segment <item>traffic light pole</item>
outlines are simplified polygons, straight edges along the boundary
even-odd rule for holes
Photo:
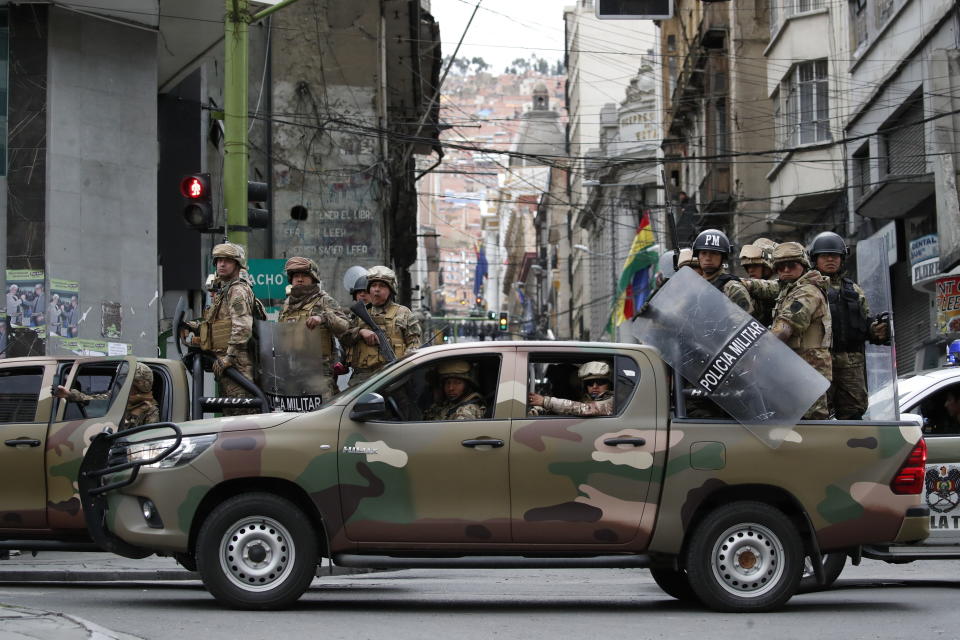
[[[224,78],[224,156],[223,201],[227,216],[226,229],[228,240],[246,248],[248,241],[248,168],[249,162],[248,139],[248,77],[249,25],[258,21],[278,10],[292,4],[298,0],[284,0],[256,14],[249,14],[249,0],[226,0]]]

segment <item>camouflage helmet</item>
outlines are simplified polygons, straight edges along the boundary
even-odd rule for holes
[[[316,263],[312,259],[296,256],[287,260],[284,270],[287,274],[288,282],[292,282],[292,276],[296,273],[306,273],[312,277],[316,284],[320,282],[319,269]]]
[[[449,378],[458,378],[464,380],[475,388],[477,385],[476,378],[470,363],[465,360],[457,359],[459,360],[448,360],[441,363],[438,367],[437,372],[440,378],[441,382]]]
[[[611,381],[611,369],[608,363],[601,361],[590,361],[580,366],[577,374],[582,383],[595,379],[599,379]]]
[[[369,269],[367,275],[367,291],[374,281],[379,281],[387,285],[393,295],[397,295],[397,280],[395,272],[388,267],[382,265],[378,265]]]
[[[773,252],[772,258],[774,265],[784,262],[796,261],[802,264],[807,270],[811,266],[806,252],[802,244],[798,242],[785,242],[777,245]]]
[[[679,250],[677,257],[677,270],[685,266],[695,267],[699,266],[699,261],[693,254],[692,248],[684,248]]]
[[[772,271],[774,267],[772,258],[773,250],[776,245],[767,239],[761,238],[751,244],[744,245],[741,250],[739,257],[741,266],[754,265],[761,265],[766,267]],[[765,241],[770,244],[764,244],[760,241]]]
[[[133,382],[133,389],[140,393],[146,393],[152,390],[154,376],[150,368],[144,363],[139,362],[136,364]]]
[[[368,285],[367,276],[364,275],[357,278],[353,286],[349,292],[351,296],[355,296],[358,293],[367,291]]]
[[[219,244],[214,247],[212,254],[214,261],[218,258],[229,258],[235,260],[239,265],[240,269],[248,269],[247,260],[243,246],[228,242],[227,243]]]

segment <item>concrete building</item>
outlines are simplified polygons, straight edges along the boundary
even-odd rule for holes
[[[644,54],[655,45],[655,31],[652,21],[628,20],[600,20],[595,17],[594,0],[579,0],[564,12],[566,58],[568,77],[567,89],[569,172],[569,191],[570,215],[575,216],[586,207],[591,194],[583,182],[605,166],[600,149],[602,138],[604,105],[621,101],[628,84],[636,74]],[[574,338],[583,339],[600,339],[596,332],[600,316],[609,313],[610,298],[600,298],[592,289],[590,262],[582,251],[573,254],[571,268],[572,318]],[[593,230],[571,221],[571,245],[589,246]],[[603,246],[611,247],[618,241],[604,238]],[[615,118],[608,108],[608,118]]]
[[[209,171],[215,191],[214,224],[224,225],[221,195],[223,144],[223,2],[79,0],[64,3],[0,5],[4,91],[10,95],[2,133],[4,176],[0,181],[0,255],[11,283],[43,283],[49,293],[77,294],[79,322],[74,335],[50,336],[38,326],[10,354],[72,352],[156,354],[162,321],[170,317],[178,297],[185,294],[199,313],[211,248],[223,235],[187,229],[180,215],[179,179],[190,172]],[[271,185],[272,226],[250,234],[250,257],[282,259],[296,253],[318,258],[326,287],[341,296],[333,287],[350,265],[386,263],[398,269],[402,298],[410,293],[406,269],[415,259],[415,245],[405,241],[416,229],[413,156],[435,151],[440,37],[425,0],[369,0],[347,4],[324,0],[305,0],[250,28],[250,178]],[[333,60],[348,57],[350,66]]]

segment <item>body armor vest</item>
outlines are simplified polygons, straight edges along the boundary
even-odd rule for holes
[[[859,296],[853,285],[853,281],[848,278],[842,277],[839,288],[831,287],[828,293],[828,298],[832,316],[833,346],[830,351],[837,353],[864,352],[864,344],[869,338],[869,327],[867,319],[863,314],[859,301]]]
[[[727,273],[723,273],[715,278],[711,283],[722,293],[726,284],[731,281],[741,282],[740,278],[731,274]]]
[[[396,316],[400,308],[398,304],[391,302],[386,306],[386,312],[381,316],[372,317],[389,341],[397,358],[402,358],[406,352],[406,345],[396,324]],[[355,368],[363,370],[379,368],[385,364],[378,345],[369,346],[361,339],[355,344],[356,354],[352,361]],[[361,321],[362,327],[367,328],[365,323]]]
[[[203,321],[199,327],[200,339],[200,348],[207,351],[223,352],[227,350],[232,329],[232,322],[229,312],[224,317],[220,317],[220,311],[230,289],[234,286],[243,283],[241,279],[237,278],[220,291],[213,304],[203,312]]]
[[[305,301],[298,309],[292,310],[282,309],[278,318],[278,322],[283,323],[305,323],[307,319],[311,316],[315,305],[321,299],[323,294],[320,292]],[[321,353],[322,357],[327,358],[331,356],[333,351],[332,346],[332,337],[327,325],[323,323],[312,330],[320,332],[321,342]]]

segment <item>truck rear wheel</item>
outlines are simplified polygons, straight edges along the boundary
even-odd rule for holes
[[[651,567],[650,572],[656,584],[668,595],[683,602],[698,602],[699,600],[697,596],[691,587],[687,574],[681,569],[677,569],[658,567]]]
[[[779,510],[764,503],[745,501],[725,505],[708,514],[692,534],[685,557],[685,566],[691,587],[704,604],[714,610],[728,612],[762,612],[779,608],[796,592],[803,570],[803,552],[800,538],[790,520]]]
[[[316,538],[308,519],[298,507],[286,499],[268,493],[249,493],[232,497],[215,507],[202,526],[197,541],[197,566],[205,587],[221,603],[233,608],[256,609],[280,609],[288,606],[297,600],[309,586],[314,576],[318,558]]]

